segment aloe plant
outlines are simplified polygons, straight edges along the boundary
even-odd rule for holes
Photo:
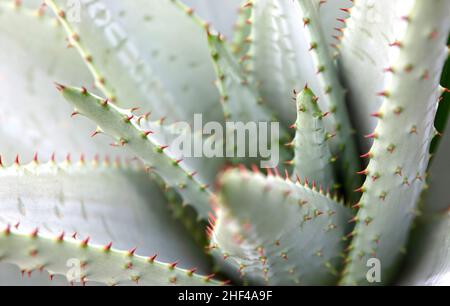
[[[433,285],[447,284],[450,263],[448,197],[447,191],[449,134],[443,132],[450,109],[445,94],[448,84],[447,41],[450,30],[450,1],[388,0],[331,1],[302,0],[188,1],[196,10],[177,0],[146,0],[120,1],[6,0],[0,2],[0,111],[0,284],[52,284],[69,283],[119,285],[131,284],[150,285],[355,285],[382,284]],[[262,167],[262,157],[185,155],[174,144],[180,135],[189,134],[193,143],[215,143],[219,149],[232,143],[232,133],[217,140],[195,124],[200,115],[203,121],[225,126],[229,122],[279,124],[279,137],[269,143],[269,149],[280,148],[280,166]]]

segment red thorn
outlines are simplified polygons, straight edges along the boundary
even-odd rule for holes
[[[56,82],[54,83],[57,89],[57,90],[62,92],[66,87],[63,85]]]
[[[374,133],[369,134],[364,136],[364,138],[368,139],[372,138],[370,139],[374,139],[378,137],[377,133],[374,132]]]
[[[367,175],[369,171],[367,170],[369,169],[367,169],[357,172],[356,173],[356,174],[363,175]]]
[[[370,157],[371,158],[372,157],[372,153],[370,151],[368,152],[367,153],[360,156],[362,158],[366,158]]]
[[[38,234],[39,231],[38,228],[35,228],[30,234],[30,235],[32,238],[36,238]]]
[[[379,92],[378,91],[377,96],[388,97],[390,96],[389,92],[386,90],[384,91]]]
[[[193,268],[189,270],[188,271],[188,275],[191,276],[197,271],[197,268]]]
[[[85,158],[84,154],[81,154],[79,160],[80,163],[83,164],[85,163]]]
[[[389,46],[393,47],[397,47],[401,48],[402,47],[402,43],[399,41],[394,41],[394,42],[389,44]]]
[[[75,240],[77,239],[77,232],[75,232],[70,236]]]
[[[99,134],[100,134],[102,133],[98,130],[94,131],[90,136],[90,137],[94,137],[98,135]]]
[[[158,255],[159,254],[156,254],[148,258],[148,262],[150,263],[154,263]]]
[[[349,220],[349,223],[355,223],[359,220],[358,219],[356,216],[352,218]]]
[[[359,209],[361,207],[361,203],[359,202],[352,206],[353,209]]]
[[[137,247],[136,247],[132,248],[132,249],[128,251],[128,256],[134,256],[135,253],[137,249]]]
[[[6,236],[10,235],[11,231],[11,227],[10,224],[7,224],[6,229],[5,227],[4,233]]]
[[[36,152],[33,157],[33,162],[38,163],[39,163],[38,158],[38,153]]]
[[[62,242],[64,239],[65,234],[63,231],[61,234],[57,236],[56,240],[59,242]]]
[[[89,235],[88,237],[84,239],[81,243],[82,246],[84,247],[88,246],[90,239]]]
[[[19,155],[16,155],[15,162],[13,162],[17,165],[20,165],[20,159]]]
[[[175,269],[178,264],[178,261],[174,262],[170,264],[169,265],[169,269]]]
[[[355,189],[355,192],[362,192],[362,194],[365,190],[365,189],[362,185],[362,187]]]
[[[106,251],[110,251],[112,247],[112,242],[110,242],[105,246],[104,247],[105,252]]]

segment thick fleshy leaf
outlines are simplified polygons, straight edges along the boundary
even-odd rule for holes
[[[171,264],[161,263],[151,258],[136,256],[127,251],[106,250],[101,246],[87,246],[82,242],[66,239],[62,241],[49,237],[19,234],[13,230],[5,229],[0,235],[0,254],[3,261],[14,263],[18,265],[27,273],[34,270],[47,270],[52,275],[66,275],[69,281],[82,283],[91,281],[111,285],[118,285],[134,283],[144,285],[205,285],[209,284],[214,285],[220,284],[212,280],[210,276],[202,276],[194,274],[192,270],[185,270],[175,267]]]
[[[374,145],[366,156],[371,159],[365,172],[368,178],[360,190],[363,195],[357,207],[361,207],[355,220],[357,223],[348,259],[348,263],[342,284],[366,284],[367,263],[370,258],[378,258],[382,263],[382,283],[387,284],[391,281],[406,243],[411,223],[416,213],[417,204],[424,185],[425,175],[429,160],[430,142],[435,133],[433,125],[437,107],[437,102],[441,93],[439,86],[440,75],[447,56],[446,42],[450,28],[450,1],[435,1],[433,5],[423,1],[391,1],[395,6],[384,24],[388,23],[387,28],[401,24],[406,30],[397,32],[397,41],[390,52],[397,51],[397,57],[389,57],[389,67],[394,67],[394,72],[385,80],[382,104],[378,112],[379,121],[374,133],[368,136],[374,138]],[[358,17],[385,11],[384,2],[362,1],[355,10]],[[364,28],[366,17],[359,27]]]
[[[173,219],[164,196],[150,176],[141,169],[96,161],[87,165],[84,161],[74,164],[67,162],[58,165],[53,162],[41,165],[34,163],[24,166],[15,165],[0,169],[0,191],[1,209],[0,228],[13,230],[14,234],[4,236],[0,249],[0,256],[3,262],[19,264],[22,270],[36,270],[41,263],[46,271],[62,273],[62,270],[51,270],[53,265],[58,266],[63,262],[51,261],[49,257],[57,256],[58,245],[55,241],[64,238],[72,243],[62,250],[62,258],[82,258],[73,243],[99,245],[108,250],[110,248],[128,250],[134,254],[134,248],[138,248],[136,253],[153,256],[158,253],[158,258],[166,262],[175,262],[180,260],[180,266],[187,268],[196,266],[206,271],[201,251],[197,249],[184,228]],[[87,277],[95,281],[104,282],[109,276],[106,270],[104,276],[91,275]],[[90,262],[94,270],[106,264],[101,260]],[[37,254],[27,254],[31,248],[38,248]],[[32,238],[37,233],[44,238]],[[111,275],[118,272],[112,268]]]
[[[339,51],[337,46],[339,43],[343,32],[345,28],[345,21],[349,16],[348,11],[353,5],[354,0],[326,0],[324,1],[320,0],[316,0],[319,4],[319,16],[322,27],[324,32],[324,36],[326,39],[332,55],[335,56]]]
[[[220,35],[209,34],[208,37],[212,56],[218,79],[217,81],[226,120],[238,122],[271,122],[271,117],[268,111],[259,103],[255,88],[248,81],[242,69],[231,53]]]
[[[422,219],[418,224],[418,227],[411,240],[410,247],[408,251],[408,260],[399,279],[399,285],[418,286],[450,286],[450,213],[448,212],[437,216],[427,217]]]
[[[36,12],[23,7],[16,8],[12,5],[12,1],[1,1],[0,6],[0,110],[0,154],[5,162],[12,162],[18,153],[23,160],[31,160],[33,153],[37,151],[44,157],[48,158],[55,151],[65,154],[69,152],[76,154],[83,153],[89,156],[99,153],[104,154],[112,151],[107,142],[101,140],[95,141],[85,135],[93,132],[94,126],[86,120],[74,122],[68,120],[72,110],[55,91],[53,81],[58,80],[77,83],[82,82],[89,84],[91,80],[88,71],[84,68],[75,51],[66,48],[63,29],[57,26],[54,18],[46,16],[38,16]]]
[[[245,171],[232,170],[224,174],[220,181],[221,188],[218,203],[217,217],[212,234],[211,248],[217,259],[230,274],[240,273],[244,280],[250,284],[287,285],[324,285],[337,283],[344,247],[344,237],[349,229],[348,219],[351,215],[349,210],[326,195],[299,183],[295,183],[277,176],[266,176]]]
[[[400,1],[382,0],[376,2],[365,0],[357,1],[351,11],[351,18],[348,19],[340,47],[339,64],[344,85],[349,89],[348,94],[352,116],[359,132],[360,142],[367,151],[370,147],[371,143],[370,139],[363,139],[364,135],[371,133],[377,124],[376,113],[380,108],[383,102],[383,96],[379,94],[386,90],[394,73],[412,69],[417,70],[422,69],[420,77],[433,79],[436,73],[440,74],[441,70],[436,71],[424,67],[421,58],[416,62],[406,63],[402,67],[397,62],[398,52],[400,45],[398,44],[410,29],[408,17],[417,1],[413,0]],[[434,14],[430,14],[421,30],[427,31],[429,36],[434,36],[434,31],[445,31],[445,28],[433,28],[433,22]],[[441,1],[432,6],[439,7]],[[428,44],[424,43],[421,47],[426,48]],[[436,33],[444,36],[448,33]]]
[[[202,181],[201,169],[192,169],[190,165],[182,159],[186,156],[176,156],[172,150],[168,148],[176,144],[160,143],[161,136],[153,131],[144,129],[140,126],[140,122],[143,117],[138,117],[128,110],[121,109],[108,101],[97,96],[92,95],[84,89],[71,88],[58,85],[63,95],[70,103],[74,105],[78,112],[96,122],[99,126],[98,130],[103,132],[113,137],[117,141],[116,145],[129,148],[145,162],[147,167],[162,177],[167,185],[176,189],[183,198],[186,203],[195,207],[201,219],[207,219],[210,210],[209,201],[210,194],[209,183]]]
[[[302,88],[307,84],[319,98],[319,104],[322,111],[331,113],[324,121],[327,132],[337,135],[331,140],[331,149],[337,160],[336,166],[342,174],[343,184],[348,198],[354,198],[353,191],[359,183],[360,179],[356,175],[359,165],[358,154],[344,99],[344,91],[339,81],[333,60],[330,54],[321,24],[319,13],[319,1],[305,0],[292,1],[270,0],[253,1],[252,32],[250,37],[252,44],[247,58],[249,73],[259,85],[259,92],[264,103],[269,105],[275,110],[286,126],[290,125],[295,119],[295,114],[291,99],[292,90]]]
[[[294,177],[305,178],[326,188],[334,189],[336,183],[334,178],[333,161],[329,146],[329,141],[333,135],[326,133],[322,119],[327,115],[320,110],[317,99],[309,88],[306,88],[297,95],[297,120],[295,125],[296,131],[296,135],[294,140],[290,145],[295,147],[295,156],[292,162],[294,166]]]
[[[25,166],[15,164],[10,167],[0,169],[0,184],[1,212],[0,223],[4,228],[7,224],[16,225],[20,233],[29,233],[38,228],[41,234],[55,236],[65,232],[67,236],[75,235],[80,240],[90,237],[93,244],[106,245],[111,242],[119,249],[139,248],[139,253],[151,255],[158,253],[161,259],[165,261],[185,260],[179,256],[186,257],[186,265],[198,265],[195,259],[195,248],[191,244],[183,228],[178,225],[171,216],[164,195],[157,185],[145,171],[134,166],[121,165],[116,162],[94,160],[91,164],[81,161],[72,163],[67,161],[59,165],[53,162],[41,165],[34,162]]]
[[[239,12],[235,26],[231,44],[232,51],[236,58],[236,59],[240,59],[248,53],[250,46],[250,42],[249,37],[251,33],[251,22],[252,8],[253,4],[251,1],[245,0],[241,6]]]
[[[219,101],[218,93],[213,83],[215,77],[208,50],[205,26],[190,10],[178,1],[164,0],[106,1],[102,0],[90,1],[83,1],[75,8],[80,9],[80,16],[74,15],[74,9],[62,0],[47,0],[46,2],[58,16],[66,31],[70,41],[82,55],[96,78],[96,84],[110,100],[117,101],[119,105],[134,106],[142,106],[158,117],[166,116],[169,121],[183,120],[192,123],[194,114],[202,113],[208,121],[223,121],[221,110],[217,108]],[[76,16],[80,20],[73,20]]]

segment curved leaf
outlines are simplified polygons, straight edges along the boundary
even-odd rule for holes
[[[111,164],[106,160],[104,166],[97,159],[91,164],[86,164],[83,160],[76,164],[66,162],[58,165],[53,162],[42,165],[35,163],[24,166],[15,165],[0,169],[0,228],[7,229],[2,238],[0,246],[0,261],[18,264],[24,271],[37,270],[41,264],[44,269],[56,273],[64,273],[64,261],[74,257],[84,261],[83,256],[94,257],[89,261],[95,271],[105,264],[101,258],[101,247],[88,251],[83,255],[77,249],[76,245],[101,245],[107,252],[110,248],[130,250],[130,254],[134,254],[136,246],[138,254],[156,255],[165,262],[175,262],[179,260],[182,267],[198,267],[205,271],[204,258],[184,229],[173,219],[164,196],[149,174],[140,169]],[[127,280],[126,275],[132,275],[133,271],[120,273],[111,266],[111,271],[105,270],[101,276],[92,274],[87,277],[94,281],[105,282],[115,278],[113,273],[118,273],[118,281]],[[54,258],[58,255],[58,244],[56,240],[65,239],[69,244],[61,249],[61,259]],[[117,252],[114,257],[109,264],[120,263]],[[29,254],[28,250],[36,248],[37,254]],[[32,238],[38,234],[43,238]]]
[[[336,188],[333,169],[333,160],[329,146],[329,141],[332,136],[326,132],[323,123],[323,119],[326,114],[322,113],[318,105],[317,98],[309,88],[306,88],[296,96],[297,104],[297,120],[295,125],[296,131],[296,135],[294,140],[290,145],[295,146],[295,156],[292,162],[294,166],[294,177],[305,178],[327,188]]]
[[[422,1],[392,1],[397,7],[389,16],[387,29],[401,23],[407,28],[403,35],[392,48],[397,48],[398,57],[389,57],[391,67],[395,67],[393,74],[385,80],[385,89],[382,93],[383,103],[378,112],[379,121],[374,133],[369,136],[374,138],[374,145],[366,156],[371,159],[365,172],[368,178],[360,190],[364,194],[356,207],[361,207],[355,220],[357,223],[342,284],[366,284],[367,263],[370,258],[378,258],[382,264],[382,284],[389,283],[393,278],[400,259],[404,251],[411,223],[416,214],[418,200],[424,186],[425,174],[428,165],[430,142],[435,133],[433,125],[437,107],[437,102],[441,93],[439,86],[440,75],[447,56],[446,42],[450,28],[450,21],[447,17],[450,11],[450,1],[435,1],[432,6]],[[363,1],[355,11],[361,10],[366,13],[384,11],[383,2],[369,2]]]
[[[74,105],[78,112],[96,122],[99,126],[99,130],[106,133],[114,138],[117,142],[116,146],[124,146],[128,147],[138,155],[146,164],[151,169],[161,176],[165,181],[167,185],[176,189],[181,195],[187,204],[192,205],[197,211],[200,219],[207,219],[210,209],[209,202],[209,198],[211,194],[208,183],[200,181],[203,178],[196,175],[199,174],[198,169],[191,169],[189,165],[182,159],[185,156],[177,156],[168,148],[173,144],[163,143],[159,142],[162,137],[151,134],[156,131],[146,130],[140,126],[140,117],[135,116],[131,111],[118,108],[107,100],[102,99],[89,93],[84,89],[70,88],[58,85],[63,95],[70,103]]]
[[[194,114],[202,113],[208,121],[223,121],[223,115],[218,107],[219,97],[214,84],[214,72],[208,53],[205,24],[194,15],[191,10],[177,1],[167,0],[103,1],[105,0],[81,1],[80,8],[81,12],[78,23],[71,14],[75,8],[69,7],[65,0],[47,0],[46,2],[53,10],[66,30],[70,42],[76,47],[96,78],[96,83],[110,100],[129,107],[150,106],[153,114],[159,117],[165,116],[170,121],[182,120],[192,123]]]
[[[287,285],[324,285],[335,284],[342,261],[341,255],[344,249],[344,237],[349,229],[348,220],[351,211],[314,188],[277,177],[271,176],[266,177],[260,174],[234,170],[225,173],[220,181],[220,194],[217,204],[218,208],[217,217],[212,234],[211,247],[218,260],[230,274],[238,273],[250,284]]]

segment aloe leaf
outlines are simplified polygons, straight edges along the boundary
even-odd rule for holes
[[[383,96],[378,94],[385,90],[393,72],[409,69],[410,64],[415,66],[420,65],[420,60],[416,63],[407,63],[405,67],[394,66],[397,56],[397,44],[409,29],[407,18],[416,1],[398,1],[380,0],[375,4],[371,1],[357,1],[351,11],[351,17],[347,20],[346,25],[339,49],[340,50],[339,65],[344,85],[349,89],[348,94],[352,115],[355,119],[355,126],[359,132],[359,141],[365,149],[370,149],[371,140],[362,137],[372,132],[377,123],[376,115],[383,102]],[[435,71],[428,70],[423,67],[422,77],[434,78]],[[432,14],[426,22],[431,28]],[[426,29],[431,33],[436,29]]]
[[[0,6],[0,68],[0,124],[0,153],[5,163],[13,162],[17,153],[24,160],[31,160],[34,152],[38,151],[42,157],[49,157],[55,151],[64,154],[69,152],[76,153],[83,153],[91,157],[97,154],[113,153],[107,142],[102,140],[95,141],[85,135],[92,133],[94,127],[90,122],[83,120],[68,123],[67,118],[72,112],[70,106],[58,102],[63,100],[54,89],[53,81],[58,80],[77,83],[82,81],[89,84],[90,77],[88,71],[84,68],[75,51],[66,48],[63,29],[56,25],[56,20],[45,15],[40,16],[37,11],[31,10],[26,7],[14,7],[11,2],[1,1]],[[28,31],[16,31],[26,27]]]
[[[236,61],[221,36],[208,33],[208,38],[217,77],[218,88],[221,95],[221,101],[225,116],[227,120],[246,122],[270,122],[271,117],[269,113],[263,106],[258,103],[258,99],[256,95],[255,90],[246,78],[242,69]]]
[[[48,0],[46,2],[56,14],[66,31],[70,41],[82,56],[96,79],[96,84],[110,100],[127,107],[143,107],[159,117],[166,116],[169,121],[183,120],[192,123],[194,114],[203,113],[207,121],[223,121],[221,110],[216,107],[219,99],[214,83],[214,71],[209,58],[205,28],[206,24],[198,19],[189,8],[177,1],[166,0],[108,1],[99,0],[93,1],[81,1],[80,7],[81,11],[79,18],[80,22],[73,22],[74,8],[68,7],[66,1]],[[192,75],[198,76],[192,79]]]
[[[252,31],[250,38],[252,43],[248,56],[248,65],[249,73],[259,85],[259,93],[264,103],[268,104],[278,113],[284,124],[295,121],[295,115],[292,105],[289,101],[292,90],[302,88],[307,84],[319,98],[319,104],[322,111],[331,113],[324,121],[328,132],[336,135],[331,142],[331,151],[337,159],[336,167],[343,176],[344,189],[349,199],[354,199],[353,191],[358,185],[360,180],[355,174],[358,170],[359,164],[356,145],[353,140],[353,133],[348,116],[344,99],[344,91],[338,79],[336,70],[325,39],[319,15],[319,2],[306,0],[293,1],[265,0],[253,2]]]
[[[312,182],[315,182],[327,188],[336,188],[333,169],[333,160],[329,146],[329,141],[333,136],[325,131],[323,119],[326,114],[319,109],[317,98],[309,88],[305,88],[296,96],[297,104],[297,120],[295,124],[296,134],[294,141],[289,145],[295,147],[295,156],[292,162],[294,166],[294,177],[306,178]]]
[[[330,48],[330,53],[335,57],[339,52],[339,48],[338,46],[341,39],[343,31],[345,31],[345,24],[346,20],[349,16],[349,12],[353,5],[354,0],[341,0],[321,1],[319,0],[319,15],[321,23],[324,33],[324,37],[326,38],[328,47]]]
[[[400,285],[415,286],[446,286],[450,285],[449,272],[450,274],[450,213],[447,212],[440,215],[429,216],[422,218],[412,238],[408,253],[409,254],[407,262],[400,277],[398,282]]]
[[[1,210],[0,227],[13,233],[4,232],[1,236],[0,256],[3,262],[19,264],[22,270],[31,271],[42,265],[44,269],[56,273],[63,273],[64,261],[73,258],[92,258],[93,272],[107,263],[120,265],[120,254],[112,251],[114,255],[107,255],[110,249],[129,250],[132,258],[135,252],[152,256],[157,254],[158,259],[168,262],[175,262],[179,260],[182,267],[198,267],[205,271],[201,254],[180,224],[176,223],[169,210],[165,197],[151,178],[142,168],[95,160],[90,164],[82,160],[77,163],[65,162],[57,165],[54,161],[44,164],[33,163],[24,166],[16,165],[0,169],[0,188]],[[133,271],[119,273],[120,267],[112,267],[110,276],[105,268],[103,276],[92,275],[87,278],[95,281],[109,283],[108,276],[114,278],[117,272],[118,281],[130,280],[126,275],[133,275]],[[83,251],[82,244],[86,247],[92,245],[103,246],[104,252],[101,247]],[[60,247],[62,253],[58,253],[60,245],[68,242],[67,246]],[[100,257],[103,252],[105,256],[104,261]],[[60,254],[62,259],[54,258]],[[32,238],[38,234],[41,238]]]
[[[252,5],[253,5],[252,1],[245,0],[239,9],[239,13],[234,28],[231,44],[231,48],[232,52],[237,59],[245,60],[242,57],[246,55],[249,51],[250,45],[249,37],[251,33],[251,25]]]
[[[75,106],[77,112],[87,117],[97,123],[101,131],[113,137],[117,141],[116,145],[128,147],[145,162],[147,167],[161,176],[169,187],[175,188],[182,196],[186,203],[195,207],[201,219],[207,219],[210,208],[209,203],[210,191],[208,183],[200,181],[202,177],[197,176],[201,169],[191,169],[189,165],[182,160],[183,156],[175,156],[174,152],[168,147],[172,144],[158,142],[162,137],[157,135],[157,131],[147,130],[140,126],[140,117],[137,117],[128,110],[123,110],[106,100],[88,93],[85,89],[80,89],[65,87],[59,84],[59,88],[66,99]]]
[[[180,285],[216,285],[221,283],[211,280],[211,276],[202,276],[195,274],[190,270],[183,270],[172,265],[154,261],[152,257],[148,258],[133,255],[128,251],[106,250],[101,246],[86,245],[82,242],[65,239],[61,241],[54,237],[33,236],[17,233],[13,230],[5,229],[0,235],[0,254],[3,261],[14,263],[20,266],[22,270],[27,271],[44,270],[49,271],[50,275],[66,275],[69,281],[83,283],[92,281],[112,285],[130,284],[134,283],[142,285],[169,285],[173,284]]]
[[[122,249],[130,249],[138,246],[141,253],[152,254],[158,253],[160,258],[166,261],[177,261],[179,254],[186,254],[188,266],[196,259],[190,255],[195,250],[186,238],[187,236],[171,216],[163,193],[141,166],[120,164],[120,161],[96,160],[89,162],[82,160],[76,162],[66,161],[58,165],[53,161],[42,165],[36,162],[23,166],[16,164],[0,169],[1,226],[16,225],[20,232],[31,232],[38,227],[41,234],[57,236],[63,231],[69,236],[76,233],[76,237],[81,240],[91,236],[91,243],[103,245],[113,242],[115,247]]]
[[[358,190],[364,193],[356,207],[361,207],[355,220],[357,224],[355,230],[347,265],[342,284],[367,284],[366,274],[368,269],[366,265],[370,257],[381,260],[382,284],[389,283],[395,275],[394,272],[404,250],[411,223],[416,213],[418,200],[424,186],[425,174],[429,160],[430,143],[435,133],[433,125],[441,90],[439,86],[440,75],[447,55],[446,43],[450,27],[448,16],[450,9],[450,1],[435,1],[434,5],[421,1],[410,1],[406,6],[404,1],[391,1],[398,6],[393,8],[388,28],[401,22],[405,29],[403,34],[391,48],[391,52],[397,52],[397,58],[390,58],[394,72],[385,82],[382,92],[383,102],[377,114],[379,118],[377,127],[369,137],[374,138],[374,143],[370,151],[363,156],[371,158],[369,164],[363,173],[367,174],[366,183]],[[370,6],[364,0],[355,11],[362,10],[365,15],[371,12],[380,12],[383,2],[373,2]]]
[[[246,283],[276,285],[322,285],[336,283],[342,260],[341,256],[344,249],[344,237],[349,229],[348,220],[351,211],[316,189],[275,176],[266,177],[261,174],[236,170],[232,170],[225,173],[220,180],[220,191],[217,203],[217,216],[212,233],[211,249],[218,260],[230,274],[240,273]]]

